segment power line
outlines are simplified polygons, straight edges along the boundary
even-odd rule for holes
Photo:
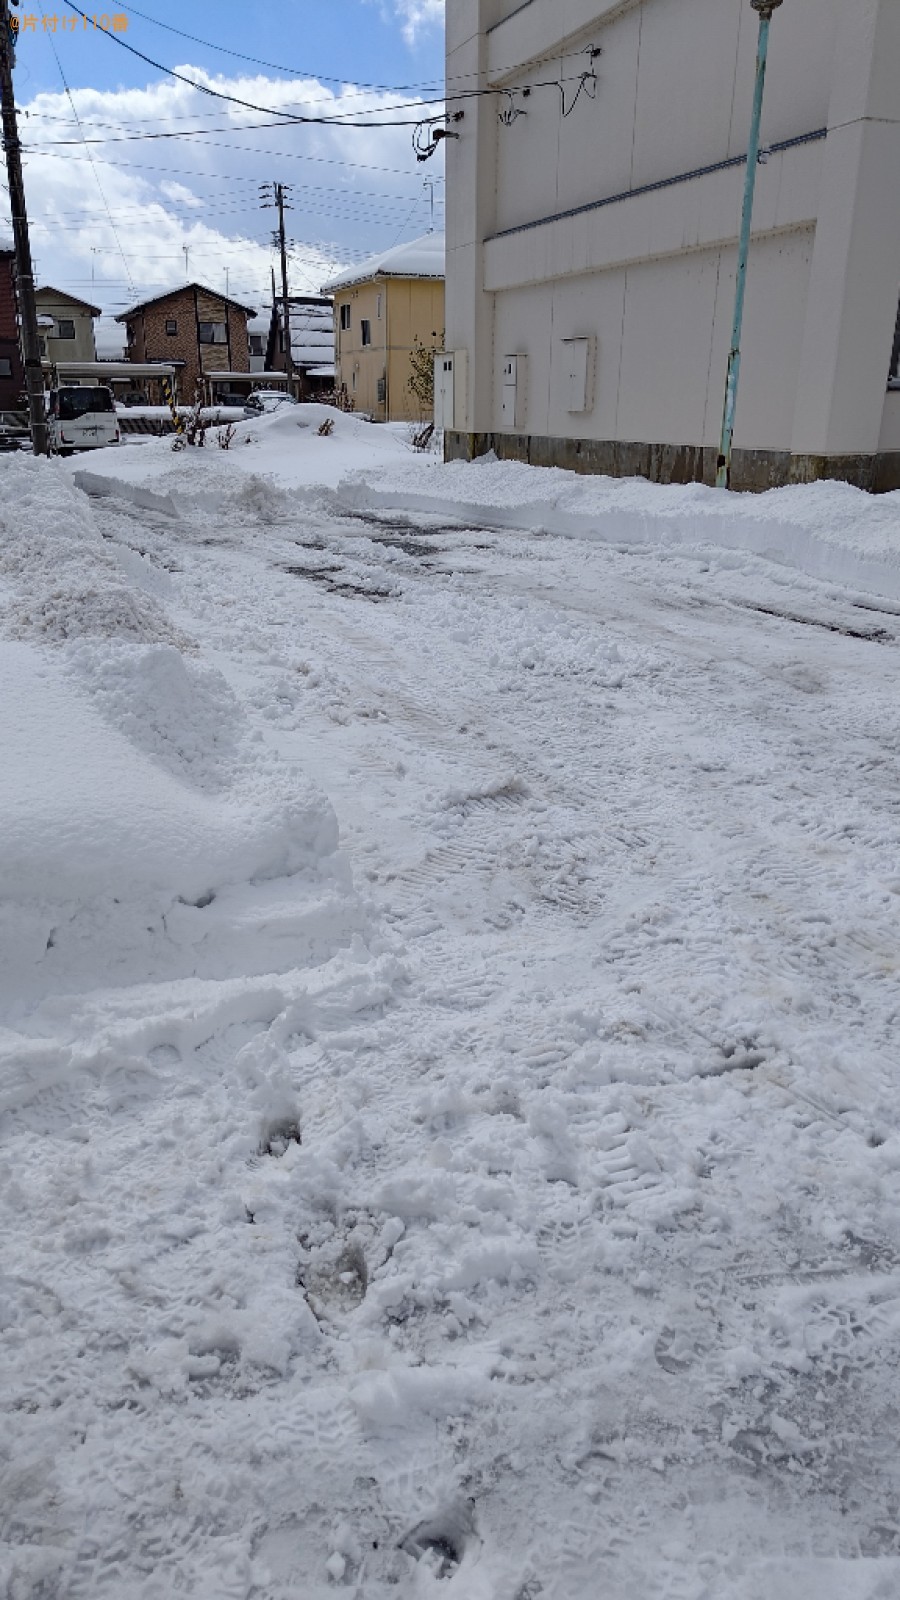
[[[131,282],[131,270],[119,237],[116,228],[93,158],[89,156],[94,176],[117,247],[125,267],[127,278]],[[70,88],[61,64],[52,35],[48,35],[53,53],[65,91],[70,103],[76,122],[81,132],[81,126]]]
[[[112,207],[113,213],[118,216],[144,216],[148,206],[158,205],[172,214],[183,211],[186,217],[194,216],[198,221],[206,214],[241,213],[249,214],[259,209],[251,204],[242,204],[244,197],[209,196],[193,192],[184,198],[173,196],[149,197],[141,203]],[[321,185],[298,184],[293,186],[299,193],[312,197],[327,197],[329,204],[341,206],[358,205],[367,208],[383,202],[406,204],[413,198],[409,193],[397,193],[360,189],[335,190]],[[56,215],[89,217],[104,214],[87,204],[68,207]],[[424,196],[416,196],[417,203],[425,204]],[[438,196],[435,203],[439,208],[444,203]],[[107,204],[104,212],[108,215],[110,209]]]
[[[292,152],[275,151],[256,148],[244,149],[212,140],[206,149],[223,149],[246,155],[261,155],[282,160],[308,161],[318,164],[337,165],[351,170],[380,172],[407,177],[412,177],[407,168],[399,169],[370,164],[351,162],[335,157],[324,157]],[[116,168],[128,167],[132,170],[160,172],[182,176],[197,176],[196,169],[178,169],[131,162],[117,158],[115,164]],[[50,141],[45,145],[33,145],[28,148],[31,155],[43,155],[49,158],[69,160],[90,159],[67,154],[50,147]],[[208,181],[213,180],[224,182],[258,182],[256,178],[239,174],[231,175],[204,173],[203,177]]]
[[[301,77],[311,77],[324,82],[344,83],[348,80],[320,73],[278,64],[221,46],[156,19],[129,4],[129,12],[162,29],[226,55],[280,72]],[[433,81],[419,84],[387,85],[359,83],[359,88],[387,93],[411,92],[419,88],[430,88]],[[435,87],[440,87],[440,83],[435,83]]]
[[[327,126],[355,127],[365,129],[382,126],[415,126],[415,121],[411,119],[394,122],[353,122],[340,117],[289,116],[253,102],[209,87],[157,61],[128,43],[119,34],[101,29],[104,37],[168,76],[218,100],[238,105],[246,109],[294,123]],[[65,0],[66,5],[86,23],[91,19],[70,0]],[[372,115],[381,115],[381,109],[373,111]],[[404,107],[388,108],[383,110],[404,109]],[[416,106],[424,106],[424,102],[419,101]]]
[[[359,113],[338,114],[327,117],[291,116],[209,87],[157,61],[128,43],[116,32],[101,30],[106,38],[168,76],[214,98],[293,123],[363,129],[402,126],[420,127],[426,122],[438,122],[440,118],[425,118],[375,122],[350,120]],[[592,68],[593,59],[602,53],[601,47],[589,46],[582,52],[589,56],[591,64],[588,70],[564,79],[539,80],[523,86],[490,87],[456,91],[448,98],[455,100],[499,95],[510,99],[517,93],[528,95],[536,88],[552,87],[562,92],[564,82],[577,81],[579,86],[568,112],[563,104],[562,115],[567,116],[588,83],[597,83]],[[427,101],[421,97],[414,102],[372,109],[369,115],[382,117],[389,112],[410,109],[425,111],[430,107],[444,104],[446,96],[442,94],[439,99]],[[70,0],[65,0],[66,5],[86,23],[91,19]]]

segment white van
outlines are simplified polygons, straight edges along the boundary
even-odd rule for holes
[[[120,443],[120,433],[114,400],[110,389],[102,385],[70,385],[51,390],[48,397],[48,422],[51,449],[65,456],[75,450],[95,448]]]

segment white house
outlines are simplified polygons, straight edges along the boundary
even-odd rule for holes
[[[445,448],[450,457],[484,451],[615,474],[639,473],[662,480],[714,479],[732,320],[738,235],[754,79],[758,17],[749,0],[450,0],[447,10],[448,85]],[[889,386],[900,286],[900,0],[786,0],[773,14],[747,286],[732,484],[751,488],[830,475],[875,489],[900,488],[900,388]]]

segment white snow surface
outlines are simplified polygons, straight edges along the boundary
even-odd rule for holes
[[[172,453],[168,440],[59,463],[0,457],[0,1332],[4,1371],[0,1441],[0,1594],[7,1600],[327,1600],[893,1600],[900,1591],[898,1072],[898,504],[827,484],[752,498],[581,478],[492,462],[446,466],[410,454],[405,434],[311,407],[241,427],[251,444]]]

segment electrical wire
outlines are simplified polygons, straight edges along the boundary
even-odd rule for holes
[[[560,93],[561,103],[561,116],[565,120],[573,111],[583,92],[590,99],[596,99],[597,83],[596,76],[592,70],[582,74],[576,91],[567,108],[565,102],[565,94],[563,82],[559,81],[557,85]]]
[[[297,125],[301,121],[309,121],[318,119],[300,119],[292,117],[271,122],[248,124],[243,127],[230,125],[223,128],[163,131],[129,134],[115,134],[101,138],[48,140],[38,148],[78,145],[85,143],[93,145],[127,142],[155,141],[196,137],[207,137],[211,133],[226,132],[235,134],[240,132]],[[363,126],[374,130],[381,127],[406,127],[419,125],[409,121],[398,123],[349,124],[345,123],[328,124],[342,127]]]
[[[287,116],[270,108],[209,87],[157,61],[128,43],[117,34],[107,30],[100,30],[106,38],[154,68],[200,92],[219,100],[238,105],[246,109],[293,123],[367,129],[384,126],[416,126],[415,121],[410,119],[394,122],[354,122],[342,117],[318,117],[303,115]],[[66,5],[86,23],[91,19],[71,0],[65,0]],[[382,110],[376,109],[370,115],[380,115]],[[426,103],[418,100],[414,105],[421,107]],[[385,111],[407,107],[386,107]]]
[[[275,63],[217,44],[163,22],[129,4],[129,12],[154,26],[225,55],[273,70],[294,76],[315,78],[320,81],[344,84],[347,79]],[[360,83],[358,87],[370,91],[394,93],[413,92],[418,89],[441,88],[441,83],[432,80],[417,84],[391,85]]]
[[[442,118],[371,122],[350,120],[361,113],[350,113],[319,117],[286,114],[210,87],[163,64],[131,45],[118,34],[107,30],[101,30],[107,39],[168,76],[214,98],[254,111],[292,123],[364,129],[379,127],[409,126],[420,128],[428,121],[435,123]],[[430,106],[443,105],[446,99],[459,100],[509,93],[509,85],[502,88],[490,87],[459,91],[430,101],[422,98],[403,104],[375,108],[367,115],[381,117],[391,112],[409,109],[426,110]],[[530,89],[542,87],[558,87],[568,79],[541,80],[525,87]],[[71,0],[65,0],[65,4],[86,23],[91,19]],[[588,73],[577,75],[581,89]],[[595,47],[587,47],[591,56],[597,53]]]
[[[95,163],[90,157],[93,172],[115,242],[124,265],[129,283],[132,284],[131,269],[123,249]],[[75,106],[71,91],[60,61],[52,35],[48,35],[62,82],[76,121],[79,122],[77,110]]]
[[[242,196],[210,196],[188,190],[183,198],[174,195],[132,204],[124,204],[114,208],[116,215],[146,215],[146,206],[165,202],[167,211],[186,207],[187,213],[250,212],[258,209],[258,205],[242,203]],[[330,202],[342,205],[356,202],[367,207],[372,203],[385,201],[406,204],[411,200],[410,192],[400,193],[371,190],[341,190],[329,185],[298,184],[291,186],[298,196],[317,198],[327,196]],[[95,216],[99,214],[88,203],[74,205],[57,214],[61,216]],[[434,204],[441,206],[444,202],[437,196]],[[424,204],[424,197],[419,196],[419,200]]]
[[[259,155],[280,160],[308,161],[318,164],[337,165],[351,170],[379,172],[406,177],[410,176],[408,169],[398,169],[369,164],[345,161],[335,157],[324,157],[298,153],[255,148],[247,149],[213,141],[207,148],[214,149],[223,149],[242,154]],[[197,177],[196,169],[179,169],[117,159],[116,168],[128,168],[134,171],[160,172],[180,176]],[[91,159],[89,154],[81,157],[39,144],[27,147],[30,155],[41,155],[54,159],[72,160]],[[236,182],[258,183],[258,178],[237,174],[228,176],[210,173],[205,173],[205,179],[231,183]]]

